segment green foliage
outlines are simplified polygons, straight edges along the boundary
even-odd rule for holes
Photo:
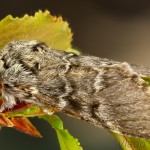
[[[6,113],[6,115],[8,118],[13,117],[20,117],[24,116],[28,117],[32,116],[31,117],[40,115],[41,113],[41,112],[40,108],[36,105],[31,105],[33,106],[28,107],[24,109],[25,108],[15,111],[11,111]]]
[[[147,77],[142,77],[142,78],[147,84],[148,85],[150,86],[150,77],[149,76]]]
[[[10,42],[17,40],[38,40],[44,42],[50,47],[56,49],[62,50],[66,50],[66,51],[71,48],[72,34],[67,22],[63,21],[61,17],[57,17],[50,15],[51,14],[47,11],[44,12],[40,11],[39,11],[33,16],[23,15],[25,16],[21,18],[17,18],[19,17],[14,18],[10,15],[9,15],[0,21],[0,48],[2,48],[7,44]]]
[[[112,133],[117,140],[120,144],[120,145],[122,148],[122,150],[150,150],[150,140],[139,138],[125,136],[114,133]]]
[[[70,135],[71,134],[67,131],[69,130],[63,129],[63,124],[59,117],[55,115],[50,116],[48,115],[44,115],[39,117],[49,122],[55,130],[59,141],[61,150],[82,150],[82,146],[81,148],[80,144],[77,139]]]

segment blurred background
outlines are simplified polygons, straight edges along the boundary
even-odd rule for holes
[[[51,14],[57,16],[61,15],[64,19],[68,21],[73,33],[74,33],[73,42],[74,47],[82,51],[83,53],[111,59],[118,61],[126,61],[131,63],[140,65],[149,66],[150,44],[150,0],[127,0],[123,1],[117,0],[78,0],[74,1],[68,0],[20,0],[21,1],[15,0],[11,1],[9,0],[2,0],[0,3],[0,19],[11,13],[14,16],[22,16],[26,13],[32,15],[40,9],[43,10],[47,9],[50,10]],[[48,123],[39,119],[35,118],[31,120],[37,128],[41,131],[43,138],[39,139],[25,135],[13,129],[4,128],[0,133],[0,149],[5,150],[24,150],[28,149],[45,150],[59,150],[59,145],[55,133],[48,124]],[[108,131],[93,126],[81,121],[74,119],[62,114],[58,114],[64,122],[64,126],[69,130],[71,134],[78,138],[84,150],[121,150],[120,146],[114,139],[112,135]]]

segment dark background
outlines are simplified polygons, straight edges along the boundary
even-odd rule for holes
[[[118,0],[71,0],[11,0],[2,0],[0,3],[0,17],[1,19],[10,13],[14,16],[22,16],[26,13],[33,15],[33,13],[40,9],[42,10],[49,9],[52,15],[63,16],[63,18],[69,22],[71,27],[74,34],[74,38],[73,43],[74,47],[80,49],[84,53],[112,59],[119,61],[125,61],[141,65],[148,66],[150,61],[149,59],[150,51],[149,52],[150,44],[150,0],[126,0],[122,1]],[[34,138],[18,132],[13,129],[4,128],[0,133],[0,149],[5,150],[24,150],[28,149],[45,150],[59,150],[59,147],[55,133],[50,127],[47,122],[37,119],[32,119],[32,122],[36,125],[43,135],[43,139]],[[82,145],[85,150],[119,150],[121,149],[119,145],[108,131],[95,127],[86,123],[69,117],[61,114],[59,114],[63,121],[65,126],[71,133],[73,135],[78,138]]]

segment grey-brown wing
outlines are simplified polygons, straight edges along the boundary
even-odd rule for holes
[[[103,97],[103,102],[97,106],[95,107],[98,107],[94,109],[95,118],[97,118],[103,121],[106,127],[107,127],[112,131],[123,134],[133,136],[145,138],[150,138],[150,95],[148,94],[149,88],[150,87],[148,87],[142,83],[138,83],[138,80],[141,80],[137,78],[136,81],[131,78],[125,78],[108,87],[101,92],[99,94],[100,97]]]
[[[91,123],[97,126],[101,126],[110,130],[117,133],[133,136],[146,138],[150,138],[150,101],[149,88],[146,84],[142,79],[141,76],[149,75],[148,74],[145,69],[137,66],[133,67],[126,63],[122,63],[111,61],[107,59],[101,59],[97,57],[83,56],[78,56],[74,57],[70,57],[68,60],[70,65],[63,63],[62,65],[61,63],[50,69],[55,71],[47,76],[45,84],[41,83],[40,90],[44,96],[43,101],[50,107],[54,107],[63,112],[69,115],[82,119]],[[53,99],[48,100],[49,95]],[[67,66],[68,68],[67,72],[66,70]]]

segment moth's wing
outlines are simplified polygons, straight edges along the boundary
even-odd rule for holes
[[[67,114],[74,116],[92,123],[97,126],[102,126],[114,132],[127,135],[146,138],[150,138],[150,95],[149,93],[150,89],[142,79],[140,75],[143,71],[143,69],[133,68],[127,64],[125,65],[120,63],[112,64],[113,62],[108,65],[97,58],[96,57],[97,62],[94,64],[95,61],[91,63],[90,60],[84,61],[79,60],[76,62],[71,62],[77,65],[71,65],[70,69],[65,73],[66,66],[60,64],[58,67],[49,68],[48,69],[49,65],[45,66],[43,72],[40,72],[41,76],[46,82],[42,81],[39,86],[39,90],[41,93],[41,103],[45,103],[46,107],[53,107],[59,110],[59,106],[63,106],[61,110]]]
[[[147,86],[145,82],[141,79],[140,75],[131,75],[131,77],[123,76],[119,73],[115,75],[119,77],[118,78],[115,82],[115,80],[111,83],[108,84],[110,85],[103,90],[103,91],[99,92],[99,97],[101,97],[101,102],[95,111],[94,110],[95,117],[99,118],[103,123],[103,126],[109,129],[114,132],[131,136],[134,136],[144,138],[150,138],[150,87]],[[109,76],[113,76],[113,71],[108,72]],[[114,74],[118,71],[116,70],[115,69]],[[107,83],[108,78],[107,77],[106,81]]]

